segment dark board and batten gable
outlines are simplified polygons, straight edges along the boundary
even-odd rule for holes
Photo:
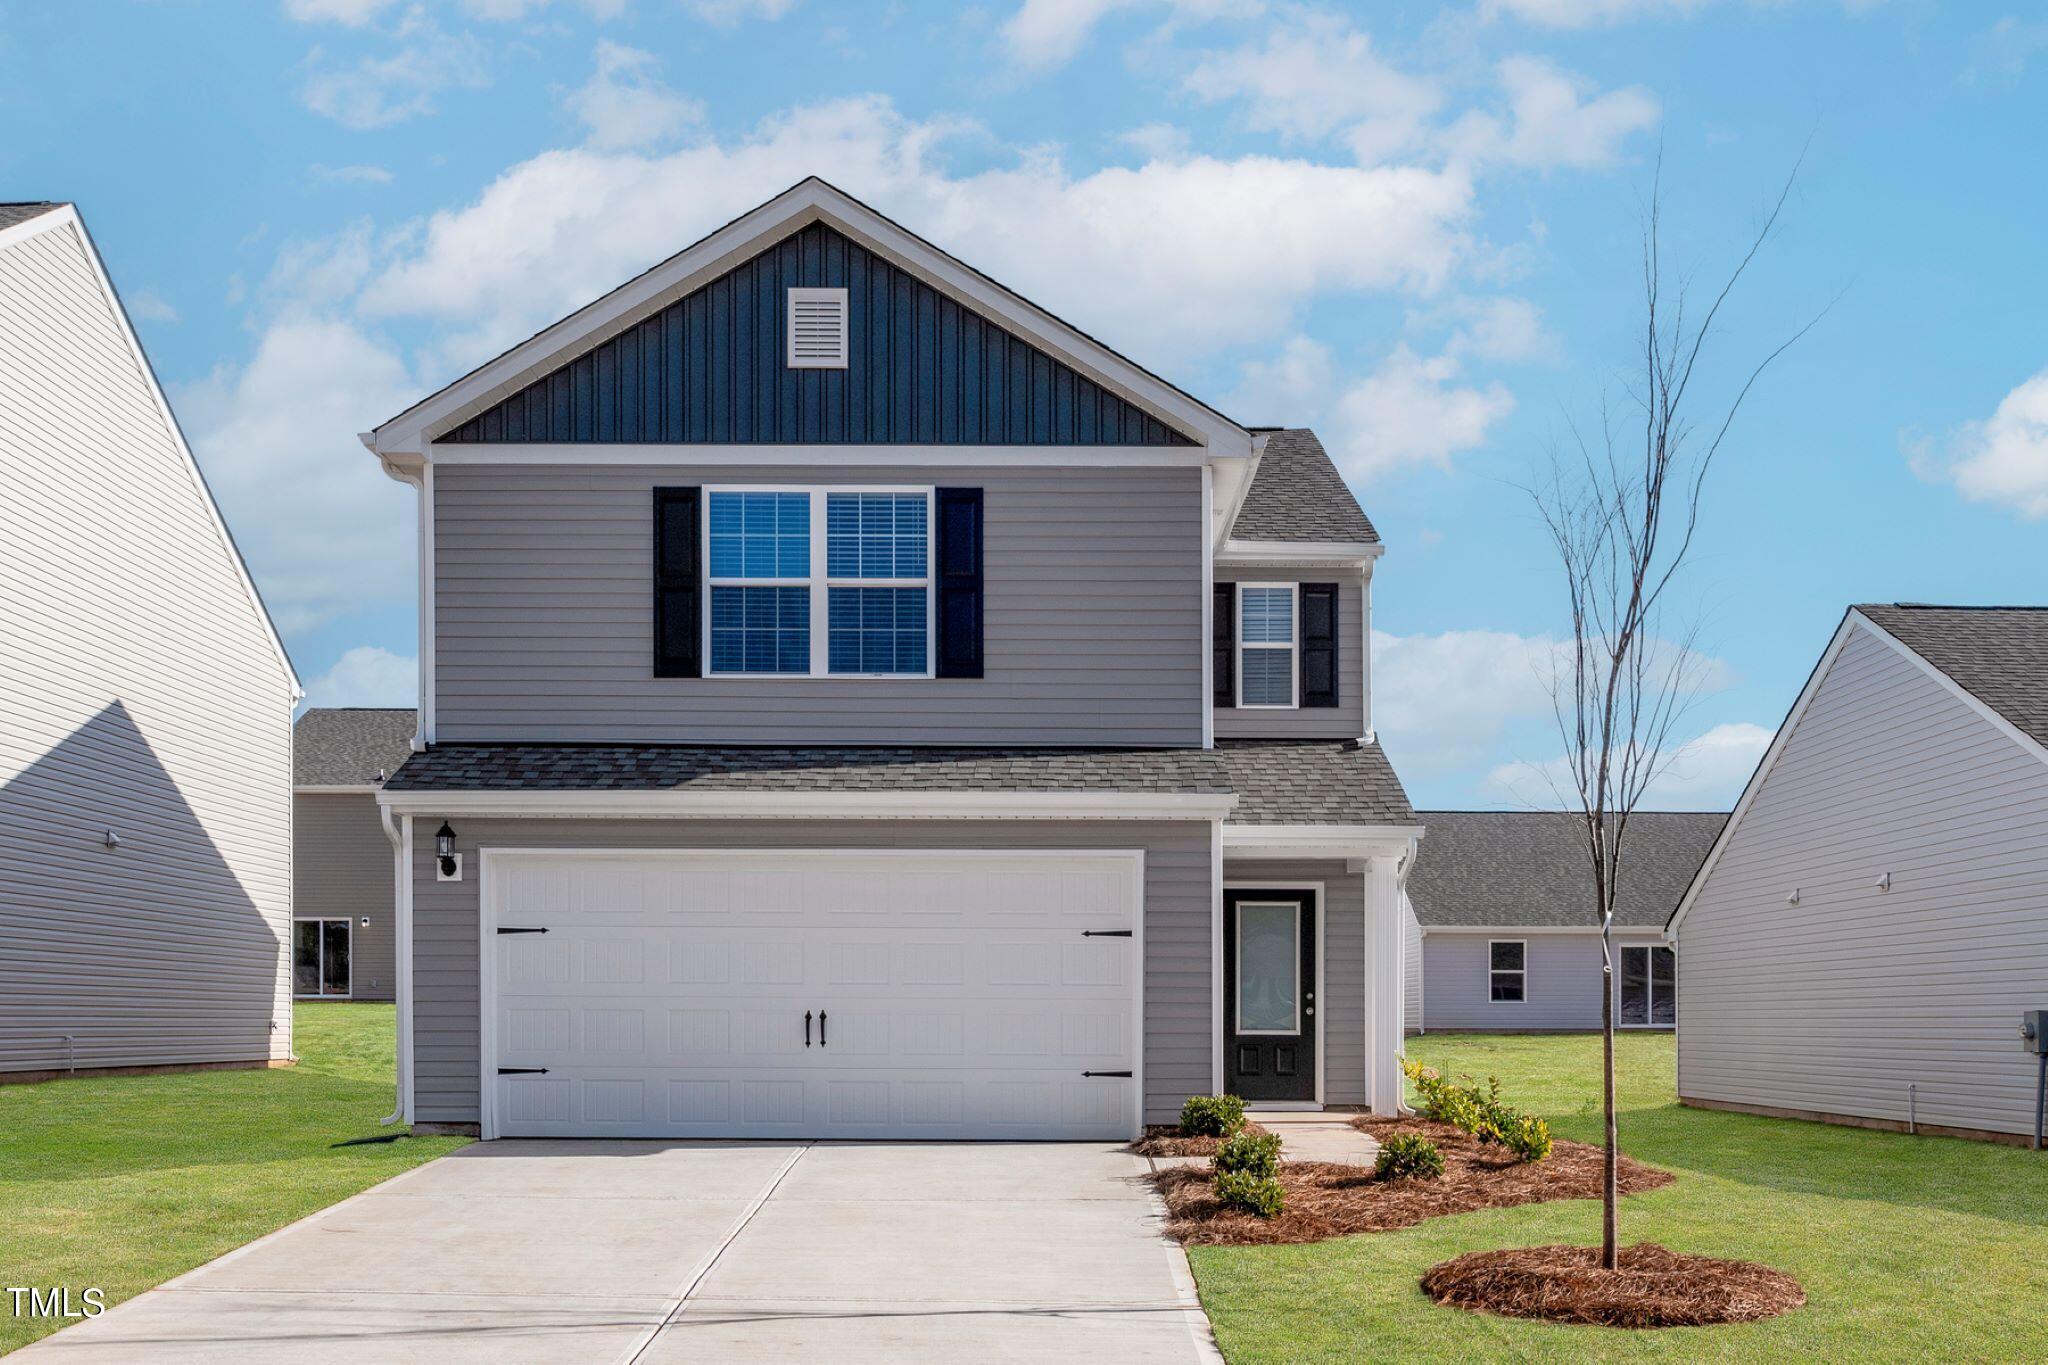
[[[452,443],[1008,444],[1188,446],[1190,438],[830,227],[815,222],[437,438]],[[848,290],[848,356],[845,368],[791,368],[785,350],[786,291],[799,286]]]

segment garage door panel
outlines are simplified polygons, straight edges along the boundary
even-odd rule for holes
[[[1081,934],[1133,930],[1137,908],[1131,858],[1116,855],[990,856],[903,853],[886,855],[683,854],[503,855],[507,868],[490,876],[489,912],[497,923],[549,930],[498,939],[494,1061],[516,1073],[497,1076],[498,1131],[511,1135],[1105,1138],[1130,1134],[1137,1117],[1133,1053],[1139,965],[1135,938]]]

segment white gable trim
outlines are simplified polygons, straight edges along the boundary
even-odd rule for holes
[[[824,222],[869,249],[883,255],[958,302],[1002,323],[1006,328],[1207,447],[1212,456],[1246,458],[1252,453],[1252,435],[1240,426],[823,181],[812,176],[382,424],[371,435],[379,457],[427,457],[432,439],[530,382],[754,256],[769,245],[816,222]]]
[[[2034,757],[2048,763],[2048,749],[2020,730],[1899,639],[1851,607],[1750,780],[1721,833],[1687,889],[1665,929],[1668,937],[1676,934],[1684,918],[1713,870],[1842,650],[1857,631],[1864,631],[1910,662],[1950,694]]]
[[[74,205],[64,204],[0,232],[0,250],[41,233],[67,226],[75,231],[99,287],[152,402],[209,517],[221,547],[237,575],[249,603],[279,663],[293,706],[305,695],[293,665],[181,429],[93,241]]]

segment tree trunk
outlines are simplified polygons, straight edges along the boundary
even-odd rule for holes
[[[1618,1175],[1614,1045],[1615,1035],[1614,1002],[1614,965],[1611,925],[1603,917],[1602,934],[1603,968],[1603,1090],[1605,1125],[1605,1143],[1603,1163],[1602,1267],[1611,1270],[1618,1268],[1618,1238],[1617,1229]]]

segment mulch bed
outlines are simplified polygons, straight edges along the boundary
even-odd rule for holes
[[[1213,1136],[1183,1136],[1176,1125],[1147,1127],[1146,1136],[1129,1147],[1136,1155],[1151,1157],[1213,1157],[1223,1140]],[[1268,1132],[1260,1124],[1246,1122],[1243,1130],[1257,1136]]]
[[[1422,1279],[1422,1289],[1440,1304],[1512,1317],[1634,1328],[1712,1325],[1754,1321],[1778,1315],[1805,1304],[1806,1294],[1799,1282],[1778,1271],[1750,1262],[1680,1254],[1651,1242],[1620,1249],[1618,1270],[1600,1270],[1598,1248],[1558,1245],[1470,1253],[1432,1267]]]
[[[1420,1118],[1388,1119],[1368,1118],[1354,1122],[1381,1142],[1398,1133],[1418,1133],[1435,1141],[1446,1162],[1442,1178],[1378,1181],[1371,1168],[1337,1164],[1282,1162],[1277,1175],[1287,1195],[1284,1212],[1269,1220],[1224,1204],[1215,1197],[1211,1172],[1205,1167],[1160,1170],[1153,1178],[1168,1208],[1167,1234],[1188,1245],[1249,1245],[1307,1243],[1347,1235],[1403,1228],[1445,1215],[1561,1199],[1600,1197],[1602,1153],[1596,1146],[1558,1140],[1550,1157],[1541,1163],[1521,1163],[1498,1144],[1484,1144],[1450,1126]],[[1639,1193],[1672,1183],[1673,1175],[1622,1157],[1617,1180],[1623,1194]]]

